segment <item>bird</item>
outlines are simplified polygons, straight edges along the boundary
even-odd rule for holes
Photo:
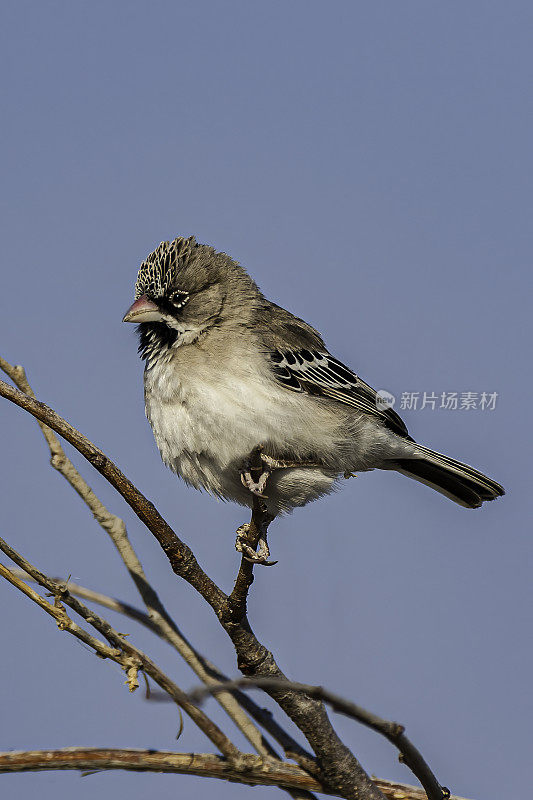
[[[393,470],[421,482],[464,507],[473,509],[504,494],[504,487],[472,467],[417,443],[390,404],[383,403],[378,393],[328,351],[320,333],[304,321],[266,298],[248,272],[230,256],[187,236],[160,243],[140,265],[135,286],[135,298],[122,321],[138,324],[139,353],[144,362],[145,411],[163,462],[189,485],[250,508],[260,497],[267,526],[271,520],[337,490],[343,479],[372,469]],[[247,525],[239,528],[236,547],[250,560],[267,563],[266,527],[257,553],[246,544]]]

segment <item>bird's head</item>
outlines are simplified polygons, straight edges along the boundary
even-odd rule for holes
[[[148,354],[152,348],[145,345],[149,342],[168,348],[176,344],[187,344],[195,341],[212,327],[232,321],[239,321],[241,310],[250,306],[256,298],[261,296],[257,287],[245,270],[224,253],[219,253],[209,246],[198,244],[194,237],[179,237],[170,242],[162,242],[140,265],[135,288],[135,299],[122,320],[140,324],[141,354]]]

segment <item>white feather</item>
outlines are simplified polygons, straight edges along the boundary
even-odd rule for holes
[[[200,346],[175,348],[168,360],[151,361],[145,372],[146,413],[164,462],[190,485],[245,505],[251,505],[251,496],[240,480],[240,470],[251,451],[259,445],[278,457],[286,453],[307,461],[312,454],[326,462],[335,442],[345,457],[338,456],[331,469],[299,468],[275,471],[269,479],[267,491],[269,511],[274,514],[305,504],[334,489],[337,479],[347,470],[353,471],[375,467],[376,445],[389,443],[392,435],[372,420],[347,409],[346,417],[352,420],[350,428],[346,428],[344,414],[318,398],[288,391],[270,376],[266,362],[256,348],[212,348],[212,342],[208,351]],[[358,437],[353,437],[353,424],[358,420]]]

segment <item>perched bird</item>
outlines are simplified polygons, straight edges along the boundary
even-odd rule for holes
[[[255,493],[262,496],[269,519],[330,493],[344,476],[377,468],[397,471],[426,484],[464,507],[474,508],[505,493],[501,486],[475,469],[414,442],[396,411],[380,403],[375,391],[328,351],[319,333],[308,324],[265,298],[248,273],[227,255],[187,237],[161,243],[140,266],[135,289],[135,300],[124,317],[125,322],[139,323],[140,355],[145,361],[144,381],[146,413],[163,461],[188,484],[250,507]],[[259,447],[263,469],[259,479],[253,479],[246,459]]]

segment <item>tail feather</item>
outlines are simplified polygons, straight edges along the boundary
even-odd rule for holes
[[[505,494],[503,487],[480,472],[469,466],[423,446],[417,445],[417,449],[421,452],[422,457],[398,459],[394,462],[394,469],[427,485],[461,505],[468,508],[477,508],[485,501],[489,501]]]

